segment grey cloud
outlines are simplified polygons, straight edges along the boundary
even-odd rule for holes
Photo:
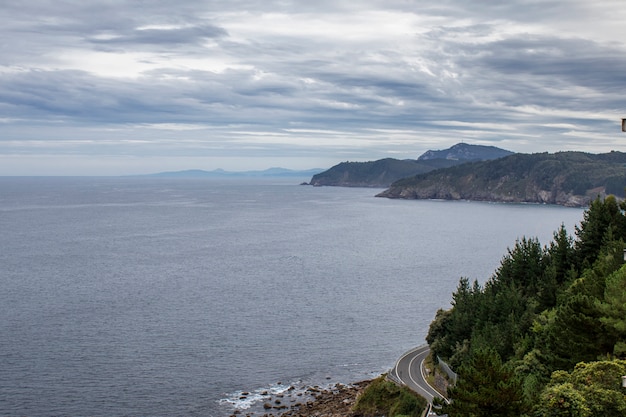
[[[608,138],[612,124],[606,117],[624,109],[622,90],[626,83],[623,32],[611,42],[559,30],[567,24],[585,24],[585,8],[601,8],[578,0],[569,2],[568,16],[562,15],[565,1],[516,1],[499,4],[491,2],[372,0],[367,2],[225,1],[196,2],[191,0],[138,2],[117,0],[104,2],[8,1],[0,20],[0,33],[6,41],[0,54],[0,120],[4,140],[41,135],[42,141],[100,131],[92,136],[103,144],[92,152],[113,149],[106,132],[119,137],[131,136],[145,139],[151,145],[127,144],[124,152],[135,154],[175,154],[178,143],[182,153],[217,152],[216,148],[245,152],[258,148],[261,156],[283,151],[306,156],[306,140],[316,153],[346,151],[361,157],[385,155],[393,145],[396,153],[441,140],[452,144],[465,137],[491,143],[506,140],[521,147],[556,150],[584,144],[584,140],[564,134],[579,126],[597,137]],[[251,28],[241,26],[258,16],[280,12],[300,19],[331,20],[329,27],[337,31],[341,16],[358,12],[388,20],[390,15],[372,13],[378,10],[406,13],[416,27],[405,26],[406,35],[387,34],[375,26],[357,28],[353,39],[347,31],[317,37],[299,32],[297,27]],[[291,133],[292,129],[341,132],[324,136],[329,143],[339,137],[362,138],[368,142],[366,149],[343,144],[321,149],[313,145],[316,133]],[[136,64],[130,76],[97,72],[100,61],[80,62],[82,52],[96,60]],[[136,130],[133,125],[189,124],[199,131]],[[404,144],[390,143],[380,131],[404,130]],[[265,135],[279,135],[285,143],[263,143]],[[604,10],[593,18],[604,17]]]
[[[525,39],[509,39],[495,42],[476,48],[467,48],[465,53],[459,60],[460,66],[470,73],[475,87],[481,86],[499,96],[498,99],[508,101],[516,105],[529,104],[539,104],[557,107],[587,106],[591,103],[577,103],[578,99],[592,99],[597,105],[611,107],[611,102],[616,105],[623,100],[619,91],[621,86],[626,85],[626,75],[621,69],[626,67],[626,60],[619,50],[607,48],[589,41],[579,40],[568,40],[540,37],[529,37]],[[569,102],[562,102],[566,95],[571,95]],[[590,97],[580,97],[584,89]]]
[[[210,25],[166,29],[134,29],[126,33],[117,33],[103,39],[94,38],[90,38],[89,41],[96,44],[122,45],[138,45],[142,44],[155,45],[186,45],[199,44],[207,39],[226,36],[227,32],[222,28]]]

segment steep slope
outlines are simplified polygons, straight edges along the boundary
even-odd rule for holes
[[[428,151],[416,160],[401,160],[390,158],[366,162],[344,162],[334,166],[328,170],[315,175],[311,179],[310,184],[316,186],[376,187],[387,187],[397,180],[408,177],[429,172],[437,169],[449,167],[471,161],[486,160],[511,154],[512,153],[498,148],[460,143],[443,151]]]
[[[512,152],[492,146],[472,145],[465,143],[459,143],[445,150],[430,150],[426,152],[418,158],[419,161],[423,161],[437,159],[442,159],[464,161],[475,161],[496,159],[511,155],[514,153]]]
[[[399,160],[391,158],[381,159],[381,160],[365,162],[344,162],[334,166],[328,170],[317,174],[312,177],[310,184],[316,186],[373,187],[383,188],[388,186],[399,179],[404,178],[418,174],[429,172],[436,169],[448,167],[458,164],[458,161],[450,160],[431,160],[422,162],[414,160]]]
[[[613,152],[606,154],[591,154],[579,152],[561,152],[553,154],[516,154],[496,160],[464,164],[423,174],[397,181],[388,189],[377,195],[381,197],[412,199],[461,199],[483,201],[543,203],[570,206],[585,206],[598,196],[613,194],[623,198],[626,185],[626,154],[619,152]]]

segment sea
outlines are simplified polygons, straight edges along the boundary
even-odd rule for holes
[[[257,412],[270,395],[309,387],[351,383],[375,377],[391,368],[402,353],[423,343],[436,310],[450,308],[451,296],[462,276],[484,284],[519,237],[535,237],[547,245],[562,223],[572,235],[585,210],[558,206],[457,201],[393,200],[375,197],[378,189],[303,186],[307,178],[239,178],[235,179],[124,177],[0,177],[0,416],[194,416],[217,417]]]

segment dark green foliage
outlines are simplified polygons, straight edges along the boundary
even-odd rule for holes
[[[626,396],[621,385],[621,377],[626,374],[626,360],[607,360],[588,363],[579,363],[571,373],[560,371],[554,373],[549,384],[541,395],[537,415],[543,417],[578,416],[582,417],[601,416],[626,416]]]
[[[429,333],[427,336],[427,341],[436,356],[448,358],[450,363],[453,367],[459,365],[467,354],[467,346],[472,335],[474,325],[478,317],[477,310],[481,307],[478,299],[481,293],[481,289],[476,282],[471,287],[467,278],[462,278],[453,297],[452,305],[456,307],[449,311],[439,310],[436,315],[435,319],[431,324]]]
[[[626,174],[622,175],[607,178],[605,184],[606,188],[606,193],[614,195],[623,198],[626,196],[625,190],[626,186]]]
[[[512,152],[492,146],[476,145],[472,145],[465,143],[459,143],[448,149],[435,151],[431,149],[417,159],[421,161],[438,159],[455,160],[464,160],[468,161],[477,160],[489,160],[501,158],[512,154]]]
[[[588,267],[594,263],[598,256],[602,247],[611,240],[617,240],[626,236],[626,218],[623,213],[622,210],[615,197],[610,196],[603,200],[598,198],[592,202],[588,210],[585,211],[580,227],[576,227],[576,234],[578,238],[575,245],[576,249],[577,265],[580,269]]]
[[[401,160],[390,158],[365,162],[344,162],[334,166],[327,170],[313,176],[310,183],[314,185],[362,187],[387,187],[395,181],[420,174],[465,163],[471,161],[496,159],[512,154],[512,152],[491,146],[472,145],[460,143],[446,150],[438,151],[428,151],[416,160],[408,159]]]
[[[545,329],[544,339],[537,346],[547,355],[545,361],[550,369],[571,369],[577,363],[581,361],[594,361],[601,353],[609,353],[609,348],[612,352],[613,344],[607,339],[605,330],[600,321],[601,315],[596,307],[594,298],[583,294],[578,294],[570,298],[556,309],[554,318]]]
[[[515,384],[523,398],[521,408],[530,408],[540,402],[555,409],[536,411],[541,416],[589,415],[594,410],[612,410],[608,404],[615,394],[594,391],[601,406],[590,404],[587,391],[571,381],[561,384],[549,383],[552,372],[561,370],[570,372],[580,363],[592,364],[600,358],[626,358],[626,266],[623,259],[624,240],[626,236],[625,206],[612,197],[595,200],[586,212],[580,226],[576,228],[576,240],[569,236],[563,226],[554,234],[554,240],[543,248],[536,239],[521,238],[507,253],[493,276],[482,286],[462,278],[453,296],[452,309],[438,311],[426,337],[433,351],[459,371],[460,380],[479,382],[481,375],[474,375],[477,369],[501,369],[503,381],[508,381],[505,371],[515,370],[517,377]],[[478,400],[490,392],[494,395],[505,388],[483,387],[485,380],[478,386],[460,385],[449,393],[459,408],[453,416],[477,416],[476,403],[481,410],[487,406]]]
[[[427,340],[436,354],[449,360],[453,367],[460,365],[469,356],[468,343],[479,341],[481,345],[493,347],[502,357],[508,360],[514,352],[514,345],[519,342],[520,337],[528,331],[532,325],[535,310],[540,303],[539,297],[546,291],[554,292],[549,281],[544,279],[542,269],[547,258],[537,239],[520,239],[503,259],[499,268],[483,289],[476,282],[471,287],[467,278],[462,278],[453,297],[453,308],[448,312],[439,312],[431,325]]]
[[[622,268],[611,275],[605,280],[605,290],[603,299],[596,301],[596,306],[600,315],[600,320],[603,325],[607,333],[606,338],[613,343],[613,354],[617,357],[626,358],[626,269]]]
[[[459,370],[461,377],[455,386],[449,390],[449,395],[453,399],[452,403],[443,407],[443,411],[453,417],[489,417],[493,416],[508,417],[519,417],[523,410],[523,397],[521,381],[515,375],[514,371],[503,364],[498,354],[492,349],[485,348],[476,351],[469,361],[464,364]]]
[[[555,284],[560,287],[567,282],[571,281],[575,275],[575,271],[573,270],[574,258],[575,255],[573,239],[568,235],[564,225],[561,225],[557,232],[554,233],[553,240],[550,244],[547,252],[548,258],[548,269],[551,269],[554,276]]]
[[[368,187],[384,187],[388,186],[395,181],[403,178],[445,167],[449,167],[461,163],[461,161],[445,160],[430,160],[426,161],[406,160],[399,160],[391,158],[387,158],[376,161],[362,162],[343,162],[332,167],[328,170],[313,176],[311,181],[311,185],[334,186]]]
[[[392,417],[401,416],[420,417],[427,404],[425,400],[407,388],[398,386],[393,383],[388,381],[383,377],[379,377],[372,382],[357,399],[354,410],[366,416],[383,415]]]
[[[538,240],[523,238],[517,241],[514,248],[508,250],[508,254],[503,259],[500,266],[491,280],[486,284],[486,292],[500,293],[512,288],[516,288],[521,292],[520,296],[524,298],[528,298],[537,294],[544,285],[542,281],[544,272],[544,252]]]
[[[516,154],[494,160],[465,164],[421,174],[394,182],[391,187],[379,195],[394,198],[439,198],[515,202],[528,202],[573,205],[588,205],[596,196],[614,194],[622,198],[626,184],[626,153],[615,152],[597,155],[578,152],[562,152],[553,154],[544,153],[536,154]]]

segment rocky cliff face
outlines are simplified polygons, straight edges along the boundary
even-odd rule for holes
[[[577,152],[562,152],[554,154],[516,154],[495,160],[465,164],[443,169],[401,180],[394,183],[385,191],[377,195],[381,197],[411,199],[438,199],[528,203],[553,204],[568,206],[586,206],[596,198],[612,194],[619,198],[623,198],[626,185],[626,154],[618,152],[596,155]]]
[[[530,187],[525,193],[513,193],[508,191],[502,192],[498,190],[465,190],[446,184],[433,184],[426,187],[417,186],[409,187],[399,186],[397,187],[393,186],[383,192],[378,194],[377,197],[381,197],[405,199],[433,199],[456,200],[485,201],[495,202],[518,203],[555,204],[571,207],[584,207],[589,205],[592,200],[598,196],[604,197],[606,194],[603,189],[595,189],[595,194],[592,192],[585,195],[579,195],[561,190],[545,190],[534,187]]]

